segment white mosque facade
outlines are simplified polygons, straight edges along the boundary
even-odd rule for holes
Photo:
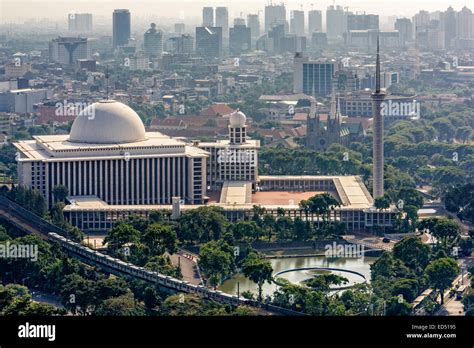
[[[227,218],[232,221],[251,218],[254,205],[261,205],[269,214],[278,215],[283,209],[289,217],[309,218],[298,206],[300,200],[322,192],[330,192],[342,205],[335,209],[331,219],[345,223],[348,231],[363,230],[371,226],[390,227],[394,223],[396,211],[375,211],[372,198],[359,176],[258,176],[258,159],[259,141],[247,137],[246,116],[238,110],[229,116],[229,138],[212,142],[185,142],[157,132],[147,132],[139,116],[128,106],[114,100],[105,100],[93,104],[87,108],[75,119],[69,135],[55,135],[35,136],[33,140],[20,141],[14,144],[17,150],[19,184],[38,190],[45,196],[49,207],[55,204],[53,189],[60,184],[69,189],[69,203],[64,209],[65,217],[74,225],[89,233],[109,230],[114,222],[133,214],[147,217],[152,211],[163,210],[172,211],[171,217],[176,217],[184,211],[206,205],[220,206]],[[321,222],[318,217],[309,216],[316,225]]]

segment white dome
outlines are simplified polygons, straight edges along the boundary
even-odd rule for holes
[[[233,112],[229,117],[230,126],[233,127],[240,128],[245,126],[246,122],[246,116],[243,112],[239,111],[235,111],[237,112]]]
[[[146,140],[146,134],[144,125],[137,113],[125,104],[112,100],[104,100],[90,105],[79,114],[74,121],[70,132],[69,141],[79,143],[104,144],[128,143]]]

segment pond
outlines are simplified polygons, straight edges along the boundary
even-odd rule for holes
[[[284,270],[296,268],[320,267],[335,268],[356,272],[362,274],[369,283],[370,279],[370,265],[376,261],[377,257],[339,258],[328,258],[324,256],[304,256],[306,257],[284,258],[278,258],[270,259],[273,269],[274,274]],[[245,291],[250,291],[258,295],[258,285],[248,279],[242,274],[237,274],[232,278],[225,281],[218,289],[222,291],[231,294],[237,294],[238,286],[241,293]],[[297,284],[320,273],[320,271],[310,270],[301,270],[282,274],[278,277],[286,279],[291,282]],[[358,275],[350,273],[337,271],[331,272],[343,276],[349,280],[349,285],[364,282],[363,278]],[[263,295],[271,295],[277,288],[276,284],[270,284],[266,283],[263,287]]]

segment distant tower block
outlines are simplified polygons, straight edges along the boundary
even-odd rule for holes
[[[171,219],[175,220],[179,218],[181,214],[181,198],[179,197],[172,197],[172,212]]]
[[[376,85],[375,92],[372,94],[373,104],[373,198],[383,197],[384,193],[384,142],[383,138],[384,134],[384,126],[383,117],[381,114],[381,106],[386,94],[381,91],[380,74],[379,40],[377,37],[376,73]]]

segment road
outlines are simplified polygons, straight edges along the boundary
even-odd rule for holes
[[[464,307],[461,301],[456,299],[454,295],[451,299],[449,296],[449,289],[447,289],[444,294],[445,301],[443,305],[435,314],[435,316],[460,316],[464,315]],[[463,271],[452,283],[451,288],[462,283],[463,284],[469,284],[470,280],[468,271]],[[465,260],[460,260],[460,266],[465,268],[465,265],[470,263],[473,260],[469,258]],[[437,301],[440,300],[438,295]]]
[[[182,275],[183,275],[183,280],[189,281],[192,284],[199,285],[201,282],[197,268],[196,262],[197,262],[196,257],[182,251],[179,251],[178,253],[170,255],[170,260],[174,266],[180,266]]]
[[[391,240],[389,243],[383,243],[383,237],[377,237],[373,235],[365,235],[360,234],[356,235],[347,235],[343,236],[344,240],[350,243],[358,244],[371,249],[378,249],[380,250],[391,251],[396,242]]]

